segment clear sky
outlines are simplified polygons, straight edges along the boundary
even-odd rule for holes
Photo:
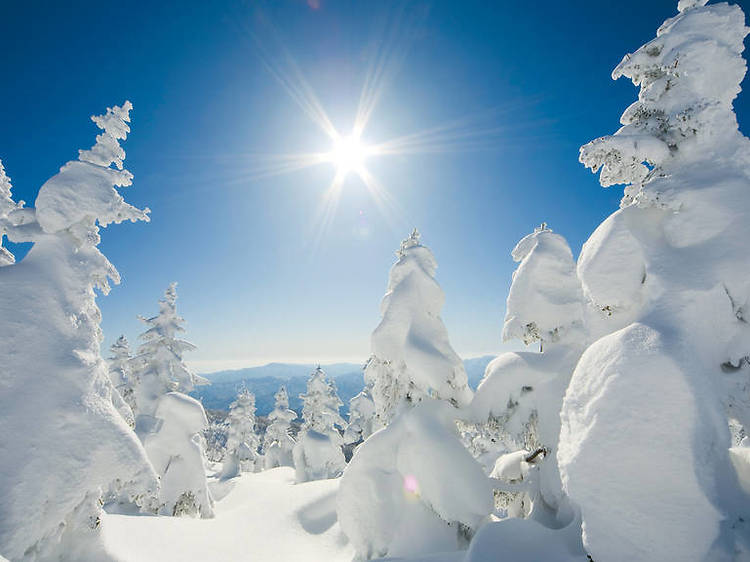
[[[456,351],[465,356],[501,351],[500,331],[513,264],[509,254],[515,243],[543,220],[567,238],[576,256],[588,235],[618,204],[621,188],[604,189],[577,160],[579,145],[617,129],[619,116],[638,94],[627,80],[612,81],[609,74],[622,57],[653,37],[660,22],[676,12],[676,0],[491,2],[475,0],[396,3],[329,0],[254,2],[199,2],[4,2],[0,10],[3,86],[0,90],[0,154],[18,197],[32,203],[39,186],[82,148],[90,148],[98,131],[87,117],[128,99],[134,104],[126,165],[136,178],[124,194],[129,203],[152,208],[152,223],[114,225],[103,231],[101,248],[119,270],[124,281],[100,301],[107,347],[121,332],[134,342],[142,327],[135,315],[152,315],[168,282],[179,281],[179,309],[187,321],[187,338],[198,346],[192,364],[201,371],[271,361],[366,359],[395,249],[415,225],[438,259],[438,279],[447,297],[443,315]],[[318,212],[337,169],[329,162],[278,175],[285,161],[271,155],[326,152],[333,142],[304,109],[316,100],[338,132],[350,133],[363,89],[380,94],[361,138],[375,144],[412,134],[401,153],[369,157],[365,165],[382,188],[376,196],[355,172],[348,175],[341,186],[337,209],[323,229]],[[750,129],[747,93],[735,103],[742,131]]]

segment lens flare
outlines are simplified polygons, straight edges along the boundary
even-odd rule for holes
[[[412,495],[419,495],[419,488],[418,481],[416,477],[412,475],[407,475],[404,477],[404,481],[403,485],[406,492]]]

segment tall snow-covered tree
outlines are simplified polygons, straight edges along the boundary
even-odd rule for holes
[[[165,292],[165,297],[159,301],[160,309],[158,316],[140,319],[150,328],[140,336],[143,342],[138,349],[138,354],[132,361],[138,382],[135,388],[136,430],[163,485],[160,497],[162,514],[213,517],[213,501],[207,487],[205,468],[205,455],[199,434],[203,432],[208,424],[205,412],[201,403],[185,395],[197,384],[208,383],[205,379],[192,373],[183,362],[183,352],[195,349],[192,344],[177,337],[178,333],[184,331],[182,324],[185,320],[176,313],[176,283],[172,283]]]
[[[706,5],[706,0],[680,0],[677,15],[662,24],[655,38],[624,58],[612,75],[629,77],[641,89],[637,101],[624,111],[618,132],[594,141],[581,148],[581,162],[600,173],[601,185],[626,184],[621,207],[597,229],[586,244],[577,264],[585,295],[599,309],[612,295],[611,287],[624,287],[630,300],[620,320],[599,323],[594,340],[577,363],[561,411],[562,425],[558,455],[562,479],[569,496],[581,507],[585,545],[594,560],[658,559],[719,560],[749,556],[744,526],[750,501],[740,486],[729,456],[729,418],[746,427],[750,424],[747,389],[750,336],[746,310],[750,297],[750,196],[750,141],[739,132],[732,106],[746,70],[743,40],[748,32],[741,8],[724,3]],[[625,529],[615,512],[639,524]]]
[[[124,152],[118,142],[128,134],[130,102],[92,118],[101,131],[92,150],[80,152],[79,160],[69,162],[40,188],[35,207],[12,210],[4,231],[12,241],[35,243],[23,261],[0,268],[0,314],[14,321],[0,323],[0,354],[3,358],[0,400],[0,434],[15,437],[0,443],[0,552],[12,560],[33,559],[86,558],[78,549],[98,539],[101,519],[100,493],[114,482],[128,491],[131,500],[150,510],[159,485],[141,443],[112,405],[113,388],[100,353],[102,335],[95,289],[107,294],[110,280],[119,281],[118,271],[98,249],[101,227],[127,220],[148,220],[148,211],[129,206],[115,188],[130,185],[132,176],[123,167]]]
[[[398,411],[427,397],[446,400],[457,406],[468,404],[472,395],[462,361],[451,347],[446,329],[440,317],[444,296],[434,276],[437,265],[432,252],[420,242],[420,234],[415,228],[411,235],[402,242],[397,254],[398,259],[391,269],[387,291],[381,304],[382,320],[372,335],[371,346],[372,355],[365,368],[364,377],[371,390],[379,426],[387,425]]]
[[[164,298],[159,301],[159,315],[149,318],[139,317],[149,328],[139,336],[143,342],[138,349],[138,354],[133,361],[135,374],[138,378],[138,384],[135,391],[136,415],[146,424],[148,418],[153,417],[158,397],[172,391],[188,393],[197,385],[206,384],[206,380],[194,374],[183,362],[183,352],[195,350],[194,345],[178,337],[179,332],[184,332],[183,324],[184,319],[178,315],[176,308],[177,293],[175,282],[166,289]]]
[[[293,466],[293,460],[292,453],[295,443],[290,434],[291,423],[298,415],[289,408],[288,394],[285,386],[281,386],[279,390],[275,395],[275,407],[268,415],[269,424],[264,435],[263,442],[264,468],[268,469],[280,466]]]
[[[508,298],[503,333],[504,340],[520,339],[528,345],[538,341],[544,345],[543,353],[527,352],[511,352],[500,355],[489,364],[468,411],[478,426],[480,439],[489,436],[495,441],[490,451],[481,451],[486,467],[502,481],[509,473],[513,480],[528,476],[525,489],[514,482],[512,488],[522,488],[523,500],[515,493],[503,489],[503,482],[498,482],[498,498],[504,500],[507,511],[514,511],[509,503],[524,501],[527,505],[516,514],[528,515],[545,525],[560,527],[572,522],[574,512],[563,492],[556,457],[560,425],[559,415],[565,391],[576,363],[586,344],[583,315],[584,300],[571,250],[564,238],[542,224],[518,243],[512,252],[513,259],[519,264],[513,276]],[[511,451],[510,455],[498,458],[503,451]],[[533,474],[523,474],[533,469]]]
[[[255,396],[245,388],[242,388],[238,394],[235,401],[231,403],[227,419],[227,442],[226,447],[227,451],[223,463],[222,478],[231,478],[239,475],[241,471],[254,471],[260,440],[255,428],[256,421],[255,416]]]
[[[373,433],[375,420],[375,406],[369,388],[366,388],[351,399],[349,405],[349,419],[344,434],[344,443],[347,445],[353,445],[365,440]]]
[[[324,371],[318,366],[313,372],[308,380],[306,393],[299,396],[303,402],[302,418],[303,422],[293,453],[297,482],[329,478],[339,475],[343,470],[345,461],[342,449],[343,441],[337,427],[344,428],[346,424],[338,412],[342,403],[336,392],[335,384],[327,379]]]
[[[416,229],[402,243],[390,273],[388,290],[381,304],[382,320],[372,335],[372,355],[365,368],[365,388],[371,391],[375,415],[373,430],[378,430],[357,447],[342,477],[337,500],[337,514],[342,529],[361,558],[413,556],[455,549],[473,533],[492,509],[492,489],[479,464],[466,449],[459,438],[456,422],[462,411],[454,406],[466,406],[472,397],[463,363],[452,348],[440,316],[444,295],[434,278],[436,263],[431,251],[420,243],[420,236]],[[429,528],[430,540],[414,541],[415,532],[420,534]],[[365,393],[361,405],[366,406]]]

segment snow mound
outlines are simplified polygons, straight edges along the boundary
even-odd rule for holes
[[[563,529],[549,529],[533,520],[513,518],[490,523],[481,528],[472,541],[465,558],[463,562],[487,562],[497,560],[506,560],[514,562],[539,562],[543,561],[566,562],[581,562],[587,559],[580,541],[580,521],[575,521]]]
[[[413,556],[443,551],[455,551],[460,547],[458,531],[471,533],[492,510],[493,498],[490,482],[479,465],[464,448],[457,436],[455,426],[456,409],[445,401],[425,401],[400,415],[387,427],[375,433],[357,448],[342,477],[337,500],[337,512],[343,530],[360,556],[367,558],[379,556]]]
[[[108,555],[122,562],[173,562],[242,561],[351,562],[354,553],[340,529],[336,519],[335,496],[340,479],[324,480],[295,485],[293,469],[282,467],[258,473],[244,473],[231,481],[233,485],[228,494],[216,503],[214,519],[202,519],[119,515],[105,514],[102,525],[104,541]]]
[[[690,381],[678,361],[679,351],[671,348],[659,332],[642,324],[635,324],[597,341],[583,355],[571,379],[562,412],[562,428],[558,457],[565,488],[581,508],[583,518],[584,544],[595,560],[706,560],[719,531],[722,516],[707,498],[704,489],[713,465],[708,463],[712,450],[696,450],[694,432],[706,422]],[[670,392],[653,392],[656,383]]]

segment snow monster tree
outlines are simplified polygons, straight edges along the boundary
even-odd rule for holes
[[[600,175],[601,185],[625,184],[621,208],[603,222],[584,246],[577,268],[592,315],[592,341],[575,368],[562,408],[562,427],[558,456],[564,488],[581,509],[585,547],[595,560],[619,561],[640,559],[685,561],[746,559],[749,555],[746,527],[750,506],[730,462],[729,418],[748,427],[747,391],[737,392],[750,373],[750,329],[747,310],[750,294],[750,141],[739,132],[732,104],[747,68],[741,54],[748,29],[741,8],[724,3],[706,6],[706,0],[680,0],[677,15],[658,28],[657,37],[623,59],[613,72],[613,78],[627,77],[640,87],[639,98],[621,116],[622,127],[612,135],[598,139],[581,148],[580,161]]]

